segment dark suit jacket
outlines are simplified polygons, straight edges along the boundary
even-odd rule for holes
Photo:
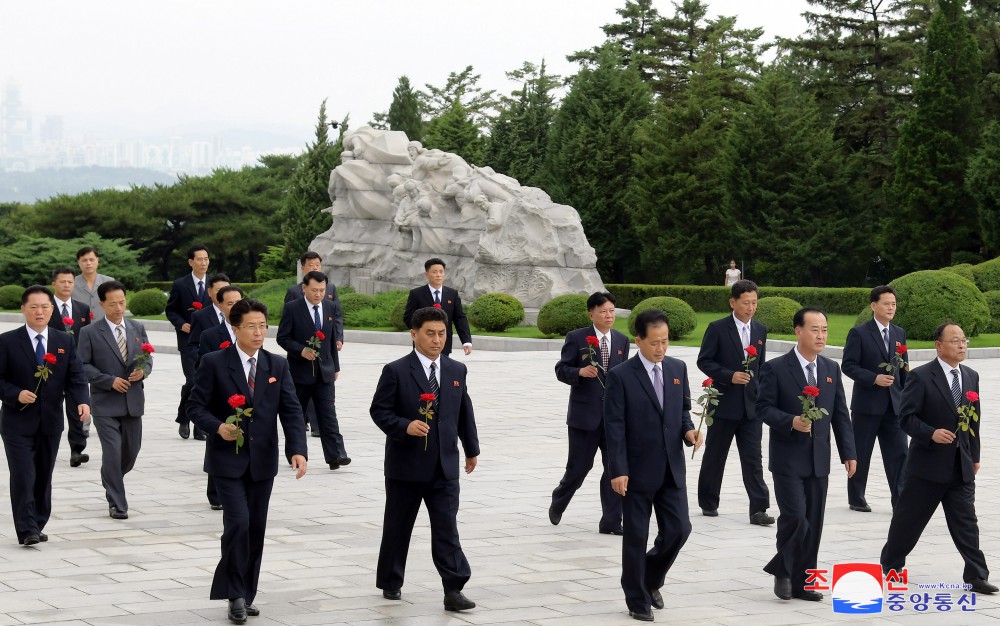
[[[438,408],[430,423],[432,429],[437,429],[439,454],[425,448],[425,438],[406,435],[406,429],[411,421],[425,419],[417,411],[424,404],[419,401],[420,394],[432,393],[424,371],[415,351],[386,365],[377,384],[370,409],[370,414],[374,422],[387,435],[385,453],[385,476],[393,480],[426,482],[433,479],[439,458],[444,477],[456,480],[459,476],[458,443],[460,439],[466,458],[479,457],[480,450],[472,403],[466,387],[467,370],[465,365],[442,355],[440,359],[440,380]]]
[[[868,414],[879,415],[885,414],[889,408],[898,415],[901,404],[901,394],[906,382],[907,372],[905,368],[899,371],[893,385],[889,387],[881,387],[874,384],[877,375],[890,373],[879,367],[880,363],[889,363],[897,346],[906,345],[906,333],[902,328],[890,323],[889,328],[890,348],[893,354],[886,354],[883,338],[874,319],[862,325],[850,328],[844,348],[842,363],[843,373],[854,381],[851,405],[852,411]],[[908,364],[908,355],[904,354],[903,359]]]
[[[66,332],[72,335],[78,345],[80,332],[83,328],[91,323],[91,311],[89,305],[77,300],[71,300],[71,316],[74,321],[73,325],[68,328],[63,322],[63,317],[59,308],[54,309],[51,317],[49,321],[48,326],[57,330]],[[53,305],[57,307],[59,306],[53,298]]]
[[[280,419],[285,438],[292,453],[308,456],[302,409],[298,401],[286,359],[259,349],[254,395],[251,399],[242,364],[236,345],[226,349],[208,354],[202,359],[187,407],[187,415],[194,423],[208,434],[205,467],[208,474],[228,478],[240,478],[249,470],[253,481],[269,480],[277,474],[279,449],[277,424]],[[251,417],[244,419],[241,426],[245,434],[245,443],[237,455],[235,441],[229,442],[218,435],[218,427],[236,412],[226,402],[234,394],[245,395],[247,408],[253,408]]]
[[[571,387],[567,417],[568,426],[584,430],[592,431],[603,427],[603,405],[605,388],[603,381],[607,375],[599,370],[598,378],[580,378],[579,371],[590,364],[587,337],[596,337],[594,327],[590,326],[574,330],[567,334],[559,362],[554,366],[557,379]],[[620,332],[612,329],[609,350],[609,370],[623,363],[628,359],[630,344],[628,337]],[[595,346],[595,354],[598,365],[600,362],[600,348]]]
[[[306,342],[315,335],[316,330],[312,306],[304,297],[285,305],[280,320],[276,339],[278,344],[287,351],[289,365],[295,384],[311,384],[317,382],[334,383],[334,373],[340,371],[339,355],[334,342],[334,331],[333,304],[328,300],[324,300],[319,307],[325,338],[321,343],[319,351],[320,359],[314,362],[301,357],[301,351],[307,346]]]
[[[976,434],[975,438],[965,431],[959,431],[956,444],[937,444],[930,439],[936,429],[946,429],[954,432],[958,424],[958,415],[950,390],[951,381],[936,359],[911,371],[903,391],[900,413],[901,426],[911,437],[906,467],[907,472],[920,478],[937,483],[949,483],[959,478],[966,483],[975,481],[974,464],[980,462],[981,427],[983,423],[980,402],[974,403],[980,422],[969,422]],[[979,391],[979,373],[961,364],[963,404],[968,403],[964,396],[967,391]],[[961,476],[954,476],[957,456],[961,469]]]
[[[36,401],[22,410],[23,404],[18,401],[18,396],[22,390],[35,391],[39,379],[34,376],[38,369],[34,348],[34,341],[30,338],[25,326],[0,334],[0,389],[2,393],[2,414],[0,418],[0,433],[30,436],[40,432],[47,435],[60,434],[64,428],[64,397],[69,397],[71,408],[81,404],[91,404],[87,378],[77,352],[75,342],[68,334],[52,329],[48,330],[47,352],[56,355],[56,363],[49,366],[50,374],[47,381],[41,383]]]
[[[144,412],[144,379],[133,383],[124,395],[111,387],[116,377],[127,379],[136,368],[136,358],[142,354],[141,345],[149,341],[142,323],[126,318],[124,322],[128,360],[123,362],[115,335],[104,319],[81,332],[78,349],[83,366],[90,383],[92,402],[91,410],[95,415],[107,417],[142,416]],[[147,377],[152,371],[151,360],[142,366]]]
[[[334,306],[334,318],[335,340],[344,342],[344,326],[343,313],[336,286],[328,281],[326,291],[326,300],[332,302]],[[298,283],[289,287],[284,298],[284,303],[287,304],[296,299],[304,298],[301,284]]]
[[[800,397],[806,384],[805,376],[794,350],[764,364],[760,372],[759,392],[756,406],[757,414],[770,427],[769,448],[769,468],[772,473],[801,477],[822,477],[830,475],[831,429],[836,438],[841,461],[856,460],[853,432],[847,407],[840,369],[835,362],[822,356],[817,356],[817,386],[821,391],[815,403],[830,414],[812,424],[812,435],[792,429],[793,418],[803,413]]]
[[[604,418],[611,477],[629,476],[628,489],[638,492],[657,492],[671,476],[674,486],[683,488],[685,484],[686,466],[682,445],[690,445],[684,438],[685,432],[695,429],[690,416],[691,401],[686,366],[682,361],[666,356],[661,364],[664,381],[664,406],[661,411],[649,375],[637,354],[608,374],[604,405]]]
[[[208,303],[204,308],[193,313],[191,321],[191,327],[187,343],[185,350],[190,358],[197,362],[201,335],[207,330],[221,325],[218,315],[214,305]]]
[[[175,328],[179,340],[183,337],[185,343],[179,345],[186,345],[188,334],[182,332],[181,327],[186,323],[191,323],[195,310],[193,306],[195,301],[201,302],[203,308],[212,306],[207,292],[207,285],[205,295],[200,301],[197,296],[197,291],[191,273],[187,273],[173,282],[165,309],[165,313],[167,318]]]
[[[222,346],[224,342],[228,342],[233,343],[230,335],[228,329],[225,324],[220,324],[207,330],[201,334],[198,347],[198,361],[207,354],[224,348]]]
[[[713,379],[714,385],[722,394],[713,418],[730,420],[755,419],[760,367],[765,362],[767,330],[764,325],[752,319],[750,323],[750,345],[756,347],[758,354],[755,361],[750,365],[753,376],[747,385],[732,385],[732,377],[734,373],[744,371],[743,362],[746,357],[733,315],[729,315],[725,318],[711,322],[706,329],[697,360],[697,366],[704,373]]]
[[[448,326],[445,346],[442,353],[449,356],[452,350],[453,335],[452,326],[463,343],[471,343],[472,339],[468,320],[464,311],[459,294],[456,290],[446,286],[442,286],[440,295],[441,307],[448,316]],[[427,284],[420,287],[412,289],[409,294],[404,313],[404,324],[410,329],[412,317],[417,309],[434,306],[433,296]]]

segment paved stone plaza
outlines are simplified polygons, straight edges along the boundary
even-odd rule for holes
[[[597,472],[592,473],[556,528],[547,519],[549,496],[562,474],[566,448],[564,417],[569,388],[555,380],[553,369],[559,352],[477,352],[461,359],[469,365],[469,389],[475,405],[482,452],[476,472],[462,479],[461,537],[474,574],[465,591],[479,606],[461,615],[443,611],[440,582],[431,562],[426,514],[417,519],[401,602],[384,600],[374,584],[384,498],[382,467],[383,438],[367,411],[382,364],[405,354],[407,347],[348,343],[343,352],[337,406],[352,465],[332,472],[314,455],[307,477],[297,482],[286,465],[276,479],[257,604],[263,613],[248,624],[510,624],[571,625],[636,623],[628,618],[620,583],[620,538],[598,534]],[[174,417],[182,377],[179,356],[160,352],[148,385],[143,447],[136,467],[126,478],[130,518],[123,521],[110,520],[99,476],[100,446],[95,432],[90,436],[90,463],[70,469],[65,438],[54,476],[53,517],[46,528],[50,542],[28,548],[17,545],[10,513],[6,464],[0,466],[0,624],[178,624],[225,622],[225,602],[208,600],[210,582],[219,554],[222,513],[210,510],[204,494],[203,443],[178,438]],[[832,611],[829,593],[822,603],[777,600],[772,593],[772,579],[760,569],[774,552],[774,528],[750,526],[734,445],[726,475],[719,518],[701,517],[694,490],[701,455],[688,463],[688,490],[694,530],[662,589],[667,609],[654,612],[659,623],[761,625],[851,622]],[[847,510],[845,472],[836,464],[830,485],[820,567],[851,561],[876,562],[890,521],[889,496],[876,447],[868,498],[875,512],[866,515]],[[999,431],[987,422],[978,485],[982,546],[995,570],[1000,571]],[[939,511],[909,561],[911,593],[917,583],[961,583],[962,564]],[[1000,620],[1000,604],[984,595],[973,613],[904,610],[880,616],[886,623],[969,624]],[[999,416],[1000,360],[982,359],[967,362],[980,372],[985,420]],[[687,361],[693,386],[703,379],[694,366],[696,348],[672,348],[669,354]],[[155,332],[150,339],[163,348],[172,344],[170,333]],[[318,439],[309,439],[313,454],[319,454]]]

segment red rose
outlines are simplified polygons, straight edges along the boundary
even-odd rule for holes
[[[423,393],[425,394],[421,394],[420,399],[421,402],[433,402],[435,399],[435,395],[431,393]]]
[[[64,317],[63,316],[62,321],[65,326],[73,326],[74,322],[73,318],[69,317]]]
[[[225,340],[219,345],[219,349],[225,349],[231,346],[232,345],[230,341],[229,340]]]
[[[749,357],[756,357],[758,354],[756,347],[752,345],[749,345],[745,350],[745,351]]]
[[[45,353],[43,357],[44,362],[50,365],[56,364],[57,360],[56,356],[51,353]]]
[[[973,403],[979,401],[979,394],[974,391],[968,391],[965,395],[968,401]]]
[[[806,386],[803,390],[803,395],[814,398],[818,397],[820,391],[817,387],[813,386]]]
[[[152,344],[148,343],[143,343],[141,347],[142,352],[146,353],[147,354],[151,354],[155,352],[154,346]]]
[[[907,346],[905,345],[898,345],[896,348],[896,353],[901,356],[906,354],[908,350]]]
[[[702,386],[704,388],[710,387],[712,386],[714,382],[712,378],[708,378],[703,381]]]
[[[245,396],[238,394],[234,394],[227,401],[230,406],[234,409],[236,409],[245,405]]]
[[[587,336],[586,339],[587,344],[594,347],[599,347],[600,343],[596,336]]]
[[[434,302],[433,307],[437,309],[442,309],[442,305],[439,303],[435,303]]]
[[[192,307],[196,310],[200,310],[203,308],[203,304],[200,302],[197,301],[193,302]]]
[[[316,338],[322,341],[326,339],[325,333],[319,330],[317,330],[315,334]]]
[[[94,315],[93,312],[91,312],[89,313],[89,317],[92,321],[94,319]]]

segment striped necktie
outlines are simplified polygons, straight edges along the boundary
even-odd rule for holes
[[[124,335],[123,329],[123,325],[116,325],[116,335],[117,343],[123,362],[127,362],[128,358],[125,334]]]

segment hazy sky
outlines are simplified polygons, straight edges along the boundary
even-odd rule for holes
[[[576,70],[564,59],[567,54],[599,44],[604,38],[599,26],[618,20],[615,11],[625,0],[366,0],[21,0],[3,2],[0,36],[0,80],[16,79],[37,126],[46,114],[63,114],[68,134],[99,123],[152,132],[202,121],[210,128],[250,127],[295,129],[307,140],[321,100],[327,97],[330,116],[338,118],[349,112],[354,127],[369,120],[373,111],[387,109],[398,77],[406,73],[415,86],[442,85],[449,73],[473,64],[484,86],[506,92],[513,88],[503,74],[527,61],[546,60],[552,72],[569,76]],[[768,40],[777,35],[791,36],[804,32],[806,0],[707,0],[713,14],[738,15],[738,27],[764,26]],[[655,3],[661,14],[673,14],[672,3],[662,0]]]

